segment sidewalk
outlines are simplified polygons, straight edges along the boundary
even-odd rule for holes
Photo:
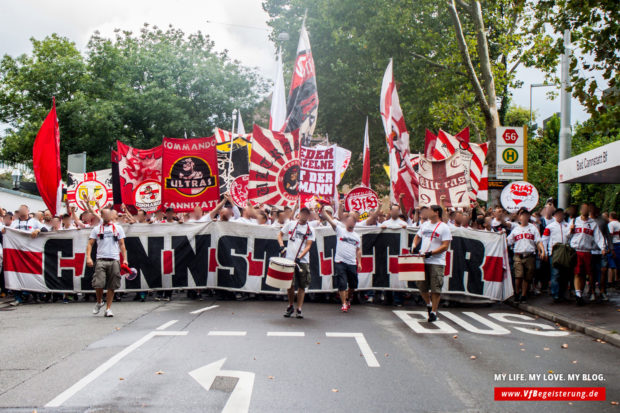
[[[530,295],[526,304],[518,304],[509,299],[506,303],[521,310],[537,315],[570,329],[590,336],[620,347],[620,291],[611,289],[608,296],[610,301],[590,303],[586,298],[586,304],[582,306],[577,306],[573,299],[559,303],[553,303],[551,297],[545,294],[537,296]]]

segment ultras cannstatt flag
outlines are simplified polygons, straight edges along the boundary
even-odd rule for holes
[[[272,99],[270,113],[269,129],[279,131],[284,127],[286,119],[286,102],[285,87],[283,73],[282,55],[280,50],[278,56],[276,74],[274,82],[274,87],[272,93]]]
[[[60,159],[59,134],[59,126],[56,112],[55,99],[53,99],[53,104],[52,108],[45,119],[36,137],[33,147],[33,168],[37,186],[40,194],[47,207],[53,215],[59,214],[62,197],[61,168]]]
[[[365,187],[370,187],[370,157],[369,142],[368,121],[368,117],[366,120],[364,136],[363,159],[363,164],[362,185],[367,186]]]
[[[289,93],[287,107],[287,117],[284,132],[291,132],[299,129],[299,134],[302,145],[309,146],[311,137],[315,128],[319,103],[316,80],[315,67],[307,31],[304,23],[301,29],[295,64],[293,71],[292,81]]]
[[[390,198],[392,203],[398,203],[400,194],[404,194],[403,203],[406,209],[413,208],[417,199],[418,191],[418,183],[410,161],[409,137],[399,100],[397,91],[393,76],[393,63],[391,58],[386,69],[382,83],[380,105],[381,117],[383,122],[389,154],[389,165],[391,185]]]

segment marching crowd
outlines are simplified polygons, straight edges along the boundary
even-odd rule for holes
[[[1,219],[0,230],[5,234],[5,227],[28,232],[34,238],[42,232],[73,230],[90,230],[87,265],[94,266],[93,287],[96,292],[95,315],[106,304],[106,316],[113,316],[110,308],[113,299],[120,300],[122,296],[114,291],[119,288],[121,267],[127,267],[122,224],[176,224],[217,221],[227,221],[258,225],[268,225],[279,229],[278,241],[282,249],[282,256],[295,263],[294,283],[288,291],[288,305],[284,316],[301,318],[305,289],[309,283],[308,252],[314,237],[314,229],[319,226],[331,226],[337,233],[334,282],[342,312],[347,312],[353,300],[361,302],[388,302],[399,306],[412,294],[366,291],[362,297],[356,294],[358,272],[361,260],[360,237],[353,229],[358,226],[374,226],[384,229],[419,228],[411,249],[425,257],[426,280],[418,283],[420,294],[429,309],[429,321],[435,321],[443,279],[442,271],[451,238],[450,227],[502,233],[506,234],[515,288],[514,301],[525,302],[529,294],[549,293],[554,302],[573,299],[579,306],[588,301],[607,300],[608,288],[618,288],[617,262],[620,258],[620,225],[616,212],[602,212],[593,204],[574,205],[564,210],[555,207],[551,198],[540,210],[530,213],[526,208],[512,214],[500,207],[486,208],[475,203],[472,208],[456,210],[435,205],[406,211],[403,205],[392,204],[386,213],[381,204],[362,220],[356,212],[346,211],[342,201],[337,211],[327,205],[317,205],[316,209],[300,208],[280,208],[248,205],[238,209],[227,192],[213,210],[205,212],[198,207],[189,213],[178,213],[170,208],[149,213],[139,210],[133,215],[123,204],[118,212],[110,207],[101,208],[91,199],[81,205],[85,211],[78,215],[75,207],[66,206],[66,214],[54,217],[48,210],[31,212],[25,204],[16,211],[0,210]],[[1,297],[14,296],[13,306],[31,300],[37,302],[62,300],[66,302],[79,299],[76,294],[48,294],[20,291],[6,291],[3,275]],[[134,299],[143,301],[152,294],[156,300],[171,300],[173,290],[137,293]],[[187,291],[192,298],[202,299],[203,294],[214,293],[208,290]],[[97,263],[91,260],[89,251],[97,242]],[[566,245],[573,250],[573,257],[566,258]],[[235,299],[247,299],[248,294],[236,293]],[[83,294],[83,300],[89,300],[92,294]],[[2,256],[0,239],[0,266]]]

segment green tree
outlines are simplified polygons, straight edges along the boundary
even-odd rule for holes
[[[117,139],[134,146],[148,148],[160,144],[162,136],[210,136],[215,126],[230,125],[232,108],[239,108],[243,114],[251,114],[266,91],[267,85],[254,69],[247,68],[229,58],[226,53],[218,53],[209,37],[199,32],[188,35],[170,26],[165,30],[145,24],[138,34],[118,30],[113,40],[94,33],[83,56],[69,39],[52,35],[40,41],[32,39],[33,53],[14,58],[5,54],[0,64],[0,121],[10,125],[2,142],[2,155],[5,160],[26,161],[31,160],[32,144],[40,125],[51,105],[51,97],[56,96],[61,138],[61,161],[65,166],[67,153],[87,151],[89,170],[109,167],[110,149]]]

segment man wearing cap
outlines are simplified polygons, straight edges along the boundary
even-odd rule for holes
[[[284,317],[290,318],[294,312],[295,290],[295,284],[297,287],[297,303],[296,318],[303,319],[302,309],[305,293],[305,289],[309,286],[311,277],[309,267],[309,251],[313,242],[315,241],[315,232],[309,224],[308,219],[311,211],[306,207],[302,207],[299,213],[299,219],[296,221],[290,221],[281,228],[278,234],[278,242],[280,246],[282,254],[285,254],[285,258],[295,262],[294,280],[287,292],[289,305],[285,312]],[[284,247],[284,236],[287,240],[287,245]]]
[[[525,303],[528,289],[528,284],[533,280],[535,269],[535,256],[537,249],[542,260],[546,259],[545,250],[541,240],[540,233],[537,227],[530,222],[530,212],[525,208],[521,208],[518,213],[519,225],[514,226],[510,234],[507,238],[507,245],[513,246],[514,256],[515,283],[516,291],[516,301]]]

